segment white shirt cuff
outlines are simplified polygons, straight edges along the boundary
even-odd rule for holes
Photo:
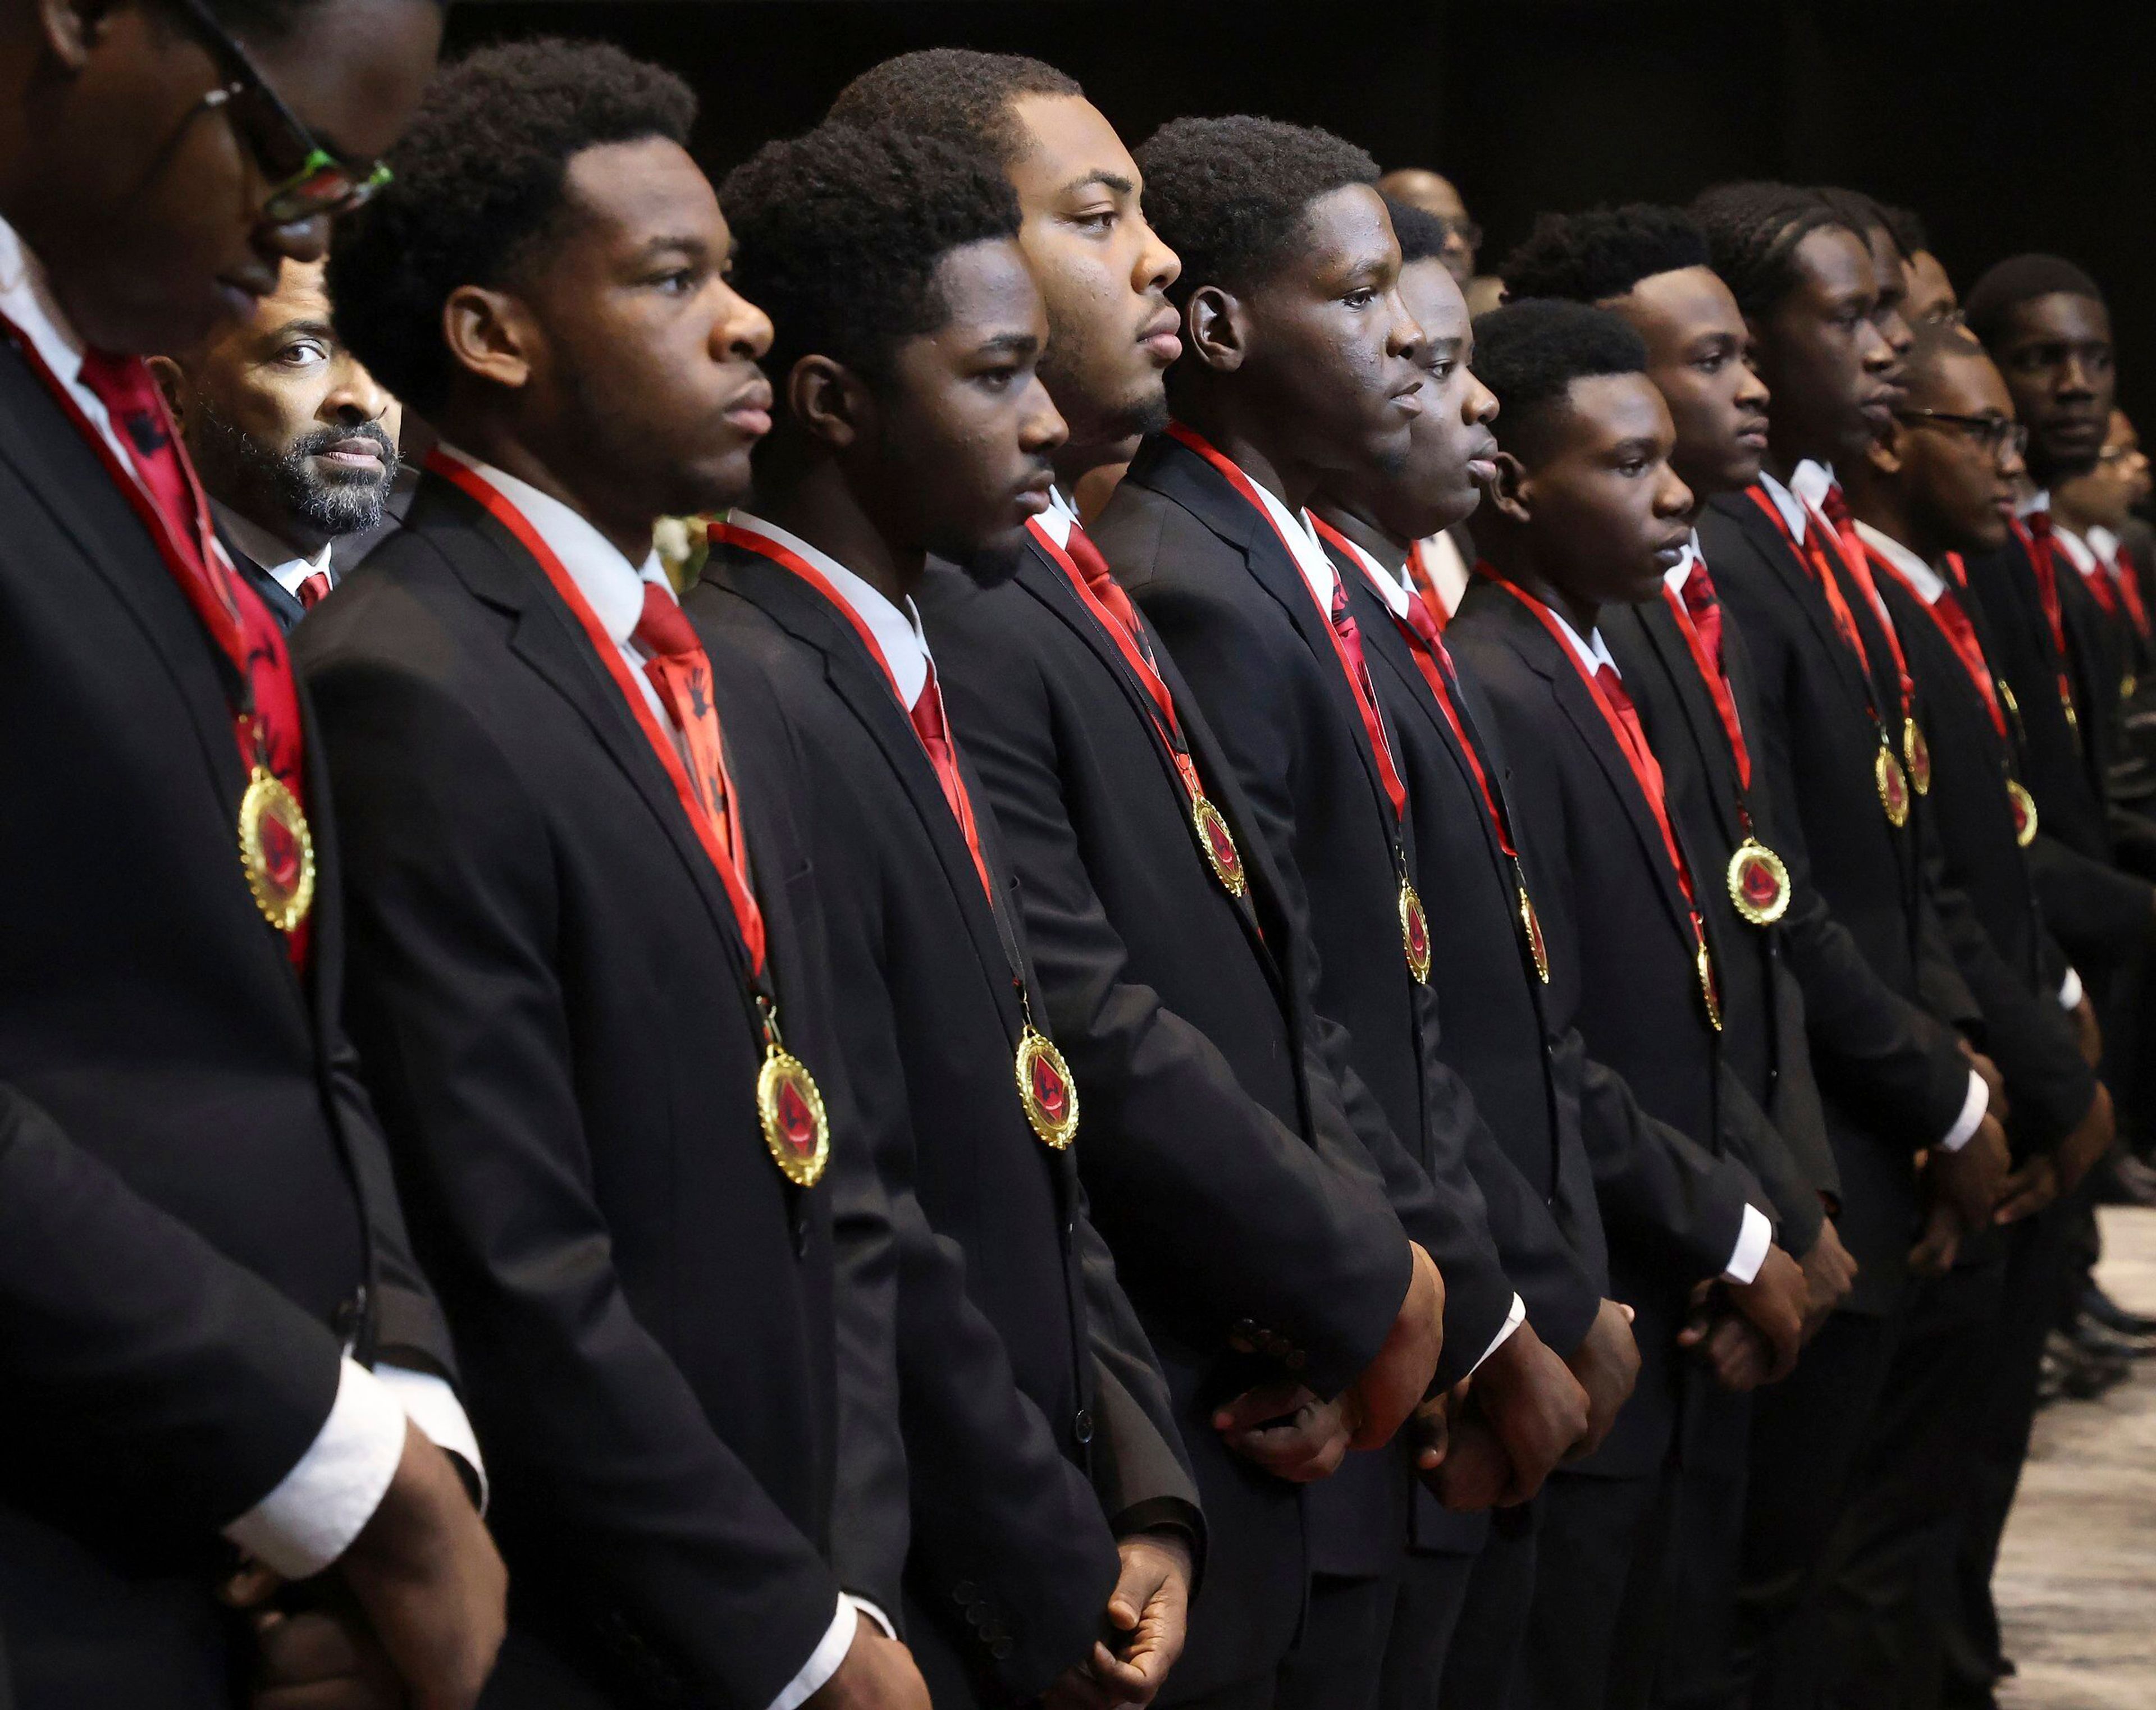
[[[1939,1149],[1950,1153],[1960,1150],[1973,1137],[1988,1111],[1989,1091],[1982,1077],[1973,1070],[1969,1073],[1969,1088],[1961,1114],[1953,1127],[1938,1143]]]
[[[388,1386],[408,1416],[437,1447],[465,1461],[478,1481],[480,1510],[484,1514],[490,1494],[485,1467],[470,1422],[452,1386],[440,1376],[384,1363],[375,1369],[374,1376]]]
[[[854,1641],[860,1616],[858,1601],[842,1593],[838,1599],[835,1615],[825,1634],[797,1676],[772,1702],[769,1710],[794,1710],[829,1681],[840,1666]]]
[[[1471,1370],[1476,1369],[1509,1339],[1526,1320],[1526,1309],[1522,1298],[1516,1292],[1506,1321]]]
[[[2085,995],[2083,985],[2076,970],[2070,967],[2066,971],[2058,993],[2058,1001],[2062,1009],[2071,1012],[2078,1009]]]
[[[1773,1229],[1770,1221],[1759,1209],[1747,1203],[1739,1235],[1722,1280],[1738,1285],[1748,1285],[1755,1280],[1772,1245]]]
[[[841,1592],[842,1598],[854,1605],[859,1614],[867,1618],[875,1625],[886,1637],[896,1642],[901,1639],[894,1624],[881,1608],[872,1600],[851,1593]]]
[[[407,1415],[389,1386],[348,1357],[342,1361],[339,1388],[331,1414],[307,1451],[261,1502],[223,1528],[225,1538],[286,1580],[303,1580],[322,1572],[344,1553],[380,1505],[402,1456],[407,1435]]]

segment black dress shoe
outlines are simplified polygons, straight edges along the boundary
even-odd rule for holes
[[[2108,1297],[2099,1286],[2092,1285],[2083,1293],[2079,1309],[2084,1317],[2122,1336],[2141,1338],[2156,1337],[2156,1317],[2128,1311]]]
[[[2094,1358],[2131,1361],[2156,1355],[2156,1339],[2124,1335],[2107,1327],[2091,1316],[2079,1318],[2068,1335],[2075,1348]]]
[[[2056,1367],[2056,1394],[2065,1399],[2087,1400],[2097,1399],[2127,1379],[2132,1370],[2127,1360],[2088,1352],[2064,1333],[2054,1331],[2046,1339],[2046,1364]]]

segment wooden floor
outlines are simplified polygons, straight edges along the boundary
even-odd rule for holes
[[[2018,1661],[2019,1675],[2000,1686],[2001,1710],[2156,1710],[2156,1358],[2140,1362],[2134,1378],[2098,1402],[2058,1404],[2042,1413],[2006,1538],[1996,1584],[2008,1653]],[[2156,1312],[2156,1209],[2106,1209],[2103,1281],[2120,1302],[2142,1312]]]

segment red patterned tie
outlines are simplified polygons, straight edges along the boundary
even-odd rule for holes
[[[1718,672],[1727,678],[1727,669],[1722,650],[1722,615],[1715,588],[1704,559],[1696,556],[1691,561],[1690,570],[1680,589],[1681,601],[1702,644]]]
[[[1369,674],[1361,639],[1358,623],[1352,614],[1344,578],[1336,574],[1333,579],[1329,609],[1330,619],[1363,692],[1373,710],[1378,705],[1373,683]]]
[[[645,582],[644,609],[631,639],[649,655],[643,668],[683,740],[688,772],[723,847],[732,855],[736,850],[723,760],[723,741],[712,697],[710,662],[693,628],[670,593],[654,583]]]
[[[965,838],[985,891],[992,891],[979,845],[977,824],[949,735],[941,692],[932,660],[928,662],[926,680],[910,711],[911,722],[930,759],[947,801]]]

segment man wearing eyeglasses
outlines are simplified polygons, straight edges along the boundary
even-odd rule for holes
[[[0,965],[0,1604],[18,1710],[223,1706],[240,1681],[290,1679],[295,1646],[334,1651],[353,1669],[361,1647],[425,1710],[471,1705],[502,1631],[502,1569],[439,1436],[478,1469],[437,1314],[408,1258],[385,1155],[337,1017],[342,949],[335,840],[304,711],[276,626],[218,549],[202,498],[138,352],[185,347],[271,292],[281,263],[320,259],[331,216],[361,199],[431,70],[441,26],[434,0],[43,1],[0,11],[0,892],[9,900]],[[244,1557],[250,1616],[234,1617],[215,1594]],[[310,1605],[355,1610],[346,1629]]]

